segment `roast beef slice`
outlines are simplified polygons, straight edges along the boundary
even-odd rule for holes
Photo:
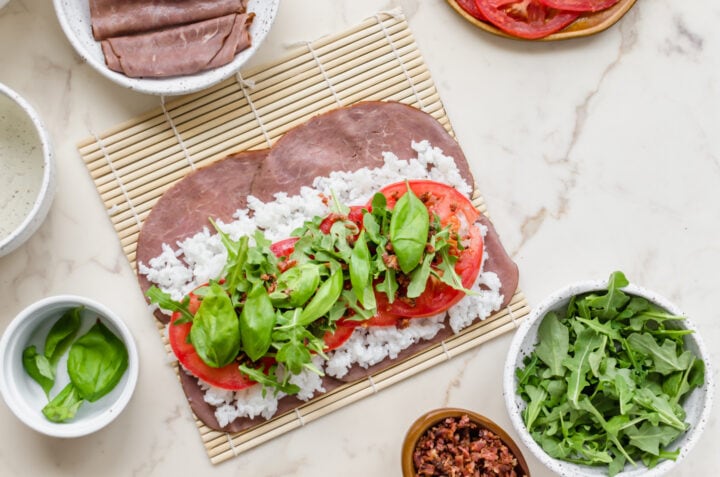
[[[90,0],[89,2],[93,34],[96,40],[103,40],[111,37],[122,36],[162,29],[169,27],[187,24],[219,17],[234,13],[245,13],[248,0]]]
[[[191,74],[221,66],[230,63],[237,53],[249,47],[251,43],[249,28],[254,17],[252,13],[232,14],[157,31],[132,35],[113,37],[101,41],[101,46],[108,68],[124,74],[129,77],[164,77]]]

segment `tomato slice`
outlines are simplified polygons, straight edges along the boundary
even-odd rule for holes
[[[323,338],[326,346],[324,350],[326,352],[334,350],[343,345],[352,335],[357,325],[350,321],[339,320],[334,332],[328,331],[325,334]]]
[[[562,10],[578,12],[595,12],[607,9],[616,4],[620,0],[539,0],[548,7]]]
[[[356,224],[359,230],[363,228],[363,209],[367,209],[370,210],[369,206],[351,206],[350,211],[347,216],[348,219]],[[331,228],[334,223],[344,217],[335,213],[331,213],[322,221],[318,229],[325,234],[330,233]]]
[[[474,0],[456,0],[458,5],[465,11],[472,16],[477,19],[483,21],[487,21],[486,17],[482,13],[477,7]]]
[[[172,315],[168,330],[168,336],[171,348],[180,363],[191,373],[198,378],[213,386],[228,390],[241,390],[257,384],[239,371],[238,363],[232,363],[220,368],[214,368],[207,365],[200,357],[193,346],[188,340],[192,324],[191,322],[179,324],[174,323],[182,316],[178,311]],[[191,292],[189,306],[190,312],[194,314],[199,306],[199,299]]]
[[[578,18],[579,13],[563,10],[548,7],[539,0],[475,0],[475,4],[481,12],[492,24],[511,35],[528,39],[537,39],[547,36],[560,30],[568,25]]]
[[[430,213],[439,216],[442,227],[449,225],[458,233],[465,248],[460,251],[455,267],[464,287],[468,288],[472,286],[480,271],[484,245],[480,229],[474,225],[480,214],[468,199],[451,186],[428,180],[416,180],[408,182],[412,191],[424,202]],[[376,297],[379,315],[387,314],[403,317],[427,317],[443,312],[456,303],[465,296],[464,292],[455,289],[431,276],[427,282],[425,291],[413,301],[400,296],[390,303],[385,293],[376,293]],[[387,198],[387,208],[392,209],[399,198],[407,192],[406,182],[388,185],[380,191]]]

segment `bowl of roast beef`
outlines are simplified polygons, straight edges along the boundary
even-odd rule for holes
[[[101,75],[120,85],[143,93],[159,95],[177,95],[190,93],[210,87],[230,77],[237,72],[256,51],[270,30],[278,10],[280,0],[165,0],[150,2],[136,0],[121,2],[114,0],[54,0],[54,7],[63,31],[78,54]]]

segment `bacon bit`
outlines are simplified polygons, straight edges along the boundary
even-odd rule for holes
[[[273,281],[268,287],[267,289],[268,293],[273,293],[277,288],[277,282]]]
[[[427,243],[425,248],[426,252],[426,253],[431,254],[435,252],[435,248],[429,243]]]
[[[322,202],[324,205],[328,205],[330,201],[330,199],[327,195],[320,193],[319,196],[320,197]]]
[[[383,262],[388,269],[398,270],[400,269],[398,260],[396,255],[392,255],[387,253],[383,253],[382,258]]]
[[[278,264],[278,268],[281,273],[297,265],[297,260],[293,259],[289,259],[291,260],[284,260],[279,262]]]
[[[451,212],[456,212],[458,208],[458,204],[453,202],[453,203],[450,204],[450,208]]]
[[[411,323],[409,318],[400,318],[396,323],[396,327],[399,329],[404,329],[410,326],[410,322]]]
[[[270,274],[264,273],[260,275],[261,280],[266,281],[274,280],[276,277],[274,274]]]
[[[394,248],[391,242],[388,242],[385,247],[386,250],[391,253],[394,252]]]
[[[417,477],[442,475],[449,476],[489,476],[518,477],[519,464],[516,458],[498,436],[490,430],[481,427],[476,423],[471,421],[468,415],[458,418],[448,417],[425,432],[418,441],[413,456]]]

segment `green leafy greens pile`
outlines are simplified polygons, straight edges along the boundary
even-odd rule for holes
[[[45,340],[43,353],[39,353],[34,344],[24,349],[22,358],[24,370],[42,387],[48,399],[55,383],[58,360],[68,351],[67,370],[70,381],[42,410],[47,419],[58,423],[68,421],[74,417],[84,400],[94,402],[106,395],[117,385],[128,366],[128,354],[123,342],[99,320],[84,334],[75,340],[82,324],[82,314],[84,307],[80,306],[68,310],[53,324]]]
[[[427,208],[408,186],[407,191],[397,202],[393,210],[388,210],[385,196],[379,193],[374,196],[369,210],[362,209],[361,226],[350,218],[350,208],[333,199],[330,229],[326,218],[316,216],[291,234],[297,238],[290,256],[281,260],[273,254],[270,243],[259,230],[255,233],[253,246],[246,235],[234,241],[213,223],[228,253],[221,279],[193,291],[202,301],[194,316],[188,309],[189,297],[178,303],[154,285],[147,292],[148,298],[162,308],[183,314],[174,324],[193,322],[189,338],[199,356],[209,367],[222,367],[236,361],[241,371],[267,389],[295,395],[300,389],[288,380],[305,369],[322,374],[312,362],[313,355],[324,356],[324,334],[335,330],[339,319],[362,321],[373,317],[377,311],[375,291],[385,294],[392,304],[401,286],[407,289],[407,298],[418,297],[425,289],[428,278],[432,275],[455,288],[465,290],[454,268],[457,258],[450,254],[450,244],[458,242],[449,225],[443,229],[437,216],[430,217]],[[269,363],[262,358],[272,358]]]
[[[517,368],[518,391],[527,404],[523,414],[524,421],[533,438],[552,457],[584,465],[606,465],[611,476],[620,472],[628,462],[634,465],[639,461],[652,468],[661,460],[676,458],[680,450],[670,451],[664,448],[688,429],[682,404],[683,396],[704,383],[704,362],[684,347],[683,336],[693,331],[676,326],[683,317],[669,314],[644,298],[626,294],[620,289],[630,284],[621,272],[611,274],[606,293],[589,293],[572,297],[565,310],[547,313],[538,330],[538,343],[532,354],[524,359],[524,368]]]

